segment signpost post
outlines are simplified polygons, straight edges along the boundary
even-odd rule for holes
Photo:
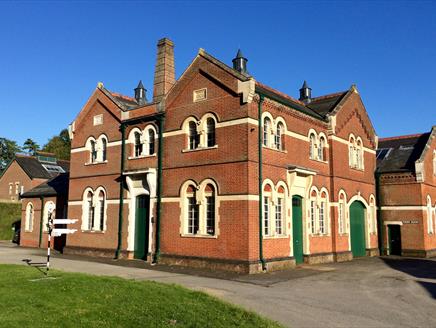
[[[78,229],[56,228],[55,229],[55,225],[63,224],[63,225],[76,223],[79,220],[75,219],[55,219],[53,218],[55,210],[54,204],[50,203],[48,206],[48,220],[47,224],[48,236],[47,259],[46,268],[46,273],[48,274],[50,267],[51,244],[51,236],[58,237],[64,234],[70,234],[75,233]]]

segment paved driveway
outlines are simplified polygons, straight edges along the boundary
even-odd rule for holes
[[[192,289],[201,290],[264,315],[291,327],[436,327],[436,261],[426,259],[386,258],[363,258],[350,262],[304,267],[284,272],[246,276],[223,274],[213,277],[207,272],[195,270],[163,267],[151,267],[139,262],[121,262],[100,259],[98,263],[87,258],[56,255],[51,263],[54,268],[72,272],[85,272],[93,274],[118,276],[126,278],[153,280],[166,283],[176,283]],[[35,262],[44,262],[43,251],[19,248],[6,243],[0,243],[0,263],[24,264],[21,259],[30,258]]]

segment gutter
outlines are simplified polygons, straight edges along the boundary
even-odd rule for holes
[[[37,247],[41,248],[42,240],[43,221],[44,203],[44,196],[41,196],[40,198],[41,202],[41,206],[40,221],[39,238],[39,246]]]
[[[377,232],[378,240],[379,256],[380,256],[384,255],[385,247],[384,249],[383,240],[383,236],[384,234],[382,220],[381,200],[381,196],[380,179],[381,173],[376,170],[375,173],[376,193],[375,192],[376,198],[377,218],[377,222],[378,234]]]
[[[262,270],[266,272],[266,264],[265,260],[263,256],[263,231],[262,226],[263,194],[262,185],[263,181],[262,162],[262,121],[261,117],[262,113],[262,105],[264,98],[264,94],[259,94],[260,98],[259,97],[258,110],[258,159],[259,163],[258,170],[259,199],[259,258],[262,266]]]
[[[158,156],[158,160],[157,193],[157,203],[156,226],[156,249],[153,261],[153,263],[157,263],[159,259],[160,253],[160,233],[161,211],[162,187],[162,178],[163,144],[163,132],[164,118],[163,114],[162,116],[157,116],[159,127],[158,125],[159,131],[159,139]]]
[[[122,245],[122,237],[123,215],[123,208],[124,208],[123,204],[124,198],[123,199],[124,193],[123,195],[124,187],[124,174],[123,176],[124,168],[125,146],[125,124],[122,122],[120,128],[122,141],[121,145],[121,149],[120,172],[120,178],[119,201],[119,212],[118,235],[118,240],[117,247],[115,255],[115,259],[119,259],[120,254]]]

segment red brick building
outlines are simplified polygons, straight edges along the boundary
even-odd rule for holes
[[[379,215],[382,230],[381,231],[383,253],[396,255],[426,257],[436,256],[436,133],[436,126],[434,126],[429,133],[402,136],[380,139],[377,155],[377,178],[379,187],[378,200],[380,208]]]
[[[310,89],[305,82],[297,100],[260,83],[247,72],[247,60],[239,51],[231,68],[201,49],[179,79],[175,79],[173,43],[167,39],[159,40],[152,101],[147,101],[142,82],[135,90],[134,98],[110,92],[100,83],[71,126],[72,143],[68,218],[79,219],[77,234],[68,235],[66,251],[72,252],[155,260],[165,263],[198,266],[244,272],[254,272],[294,266],[302,262],[312,263],[349,260],[358,256],[378,254],[374,175],[376,160],[377,137],[356,87],[352,86],[346,91],[313,98]]]
[[[30,156],[17,154],[15,158],[11,161],[3,172],[0,177],[0,201],[11,201],[16,202],[20,201],[20,195],[59,174],[59,173],[68,172],[69,166],[69,161],[57,160],[53,155],[55,154],[39,152],[34,156]]]
[[[47,226],[49,215],[48,210],[51,204],[55,208],[54,219],[63,219],[67,217],[68,191],[68,181],[69,183],[68,173],[62,173],[26,192],[21,195],[22,203],[22,213],[20,239],[20,245],[26,247],[47,247],[48,232]],[[52,243],[52,247],[62,252],[66,239],[64,235],[59,237],[55,237]]]

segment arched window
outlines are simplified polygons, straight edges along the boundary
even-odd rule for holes
[[[96,142],[93,140],[91,140],[90,143],[90,161],[91,163],[95,163],[97,161],[97,157]]]
[[[215,209],[215,190],[213,185],[209,184],[205,186],[205,194],[204,192],[205,197],[206,223],[206,233],[209,235],[215,235],[215,227],[216,221],[215,214],[216,216]]]
[[[276,149],[281,150],[283,150],[283,140],[282,135],[284,131],[284,127],[282,123],[280,121],[277,125],[275,137],[275,145]]]
[[[148,155],[153,155],[155,152],[155,134],[154,130],[150,128],[148,131]]]
[[[316,222],[317,202],[317,193],[314,189],[311,193],[310,200],[310,215],[311,233],[314,234],[315,234],[317,230]]]
[[[199,146],[200,136],[197,132],[197,126],[196,122],[192,121],[190,121],[189,124],[189,149],[194,150],[192,149],[197,149]]]
[[[345,216],[345,204],[346,202],[345,197],[343,193],[340,193],[339,197],[338,208],[338,230],[339,234],[342,234],[346,233]]]
[[[54,208],[55,210],[55,204],[51,201],[49,201],[44,204],[43,221],[43,228],[44,232],[46,232],[48,231],[48,227],[47,226],[49,221],[50,214],[53,219],[55,218],[55,212],[54,210],[51,214],[49,212],[50,207]]]
[[[433,234],[434,231],[433,226],[433,220],[431,199],[430,196],[427,196],[427,220],[428,230],[428,234]]]
[[[102,161],[106,161],[107,159],[107,140],[104,138],[102,138]]]
[[[309,147],[310,147],[309,151],[309,155],[310,159],[317,159],[315,158],[316,154],[316,138],[315,134],[310,134],[309,140],[310,138],[310,143]]]
[[[263,227],[264,231],[263,231],[265,236],[269,236],[272,235],[271,226],[271,212],[272,192],[272,187],[268,184],[266,184],[264,188],[263,207]]]
[[[134,157],[138,157],[142,155],[143,149],[143,145],[141,139],[141,135],[139,132],[135,132],[134,135]]]
[[[327,229],[327,205],[326,207],[327,201],[327,197],[325,193],[326,192],[322,192],[321,195],[319,207],[319,230],[320,234],[326,234],[328,230]]]
[[[98,198],[99,216],[99,222],[98,227],[100,231],[103,231],[104,229],[105,215],[105,195],[103,191],[101,190],[99,193]]]
[[[199,231],[199,204],[197,204],[196,195],[196,189],[194,186],[190,185],[188,188],[186,193],[187,197],[188,222],[187,229],[188,234],[197,234]]]
[[[215,121],[213,118],[209,117],[207,120],[206,129],[206,134],[207,142],[206,140],[207,147],[211,147],[215,146],[216,143],[215,138]]]
[[[357,140],[355,150],[356,158],[356,162],[355,164],[356,168],[361,169],[363,167],[362,162],[362,145],[360,140]]]
[[[93,197],[93,193],[90,191],[89,191],[86,196],[87,212],[87,230],[92,230],[94,226],[95,214],[95,209]]]
[[[319,141],[318,152],[318,160],[323,161],[325,160],[325,141],[324,137],[320,137]]]
[[[33,224],[34,212],[34,208],[32,203],[28,203],[26,207],[26,217],[25,226],[25,230],[30,232],[31,231],[33,230]]]
[[[263,145],[266,147],[270,146],[269,145],[269,133],[271,126],[271,120],[267,117],[265,117],[263,123]]]
[[[276,235],[283,235],[284,233],[284,219],[286,211],[285,210],[285,189],[281,186],[280,186],[277,191],[277,198],[275,208],[275,231]]]

